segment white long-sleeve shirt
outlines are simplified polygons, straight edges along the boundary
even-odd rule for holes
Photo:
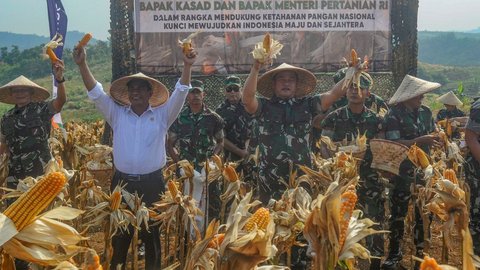
[[[131,174],[147,174],[157,170],[165,166],[166,160],[165,140],[168,129],[177,117],[182,108],[190,86],[181,84],[179,80],[175,86],[175,90],[167,101],[167,102],[155,108],[149,107],[143,114],[139,116],[132,111],[130,106],[123,106],[115,103],[113,99],[105,93],[101,84],[97,82],[94,88],[88,92],[88,96],[95,104],[97,108],[103,115],[105,119],[110,125],[113,131],[113,150],[114,164],[117,169],[124,173]]]

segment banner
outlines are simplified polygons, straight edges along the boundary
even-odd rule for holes
[[[54,38],[55,34],[59,34],[63,36],[62,42],[65,44],[68,20],[66,14],[65,10],[61,1],[62,0],[47,0],[47,6],[49,22],[50,40]],[[63,127],[63,123],[60,112],[53,116],[52,121],[52,125],[54,128]],[[56,55],[59,59],[62,59],[63,53],[63,46],[58,46],[54,51]],[[53,87],[52,94],[52,98],[56,98],[57,94],[57,84],[52,74]]]
[[[177,40],[185,38],[191,33],[200,32],[192,41],[199,54],[193,70],[204,74],[225,73],[248,73],[253,60],[250,53],[256,43],[260,42],[267,31],[284,45],[281,56],[275,60],[276,65],[285,62],[307,68],[315,72],[333,71],[337,69],[343,57],[348,57],[352,48],[356,49],[360,56],[369,56],[372,69],[376,71],[385,71],[390,69],[391,59],[390,14],[391,0],[241,0],[208,0],[202,1],[180,0],[155,1],[135,0],[136,63],[140,71],[152,74],[177,73],[180,69],[182,57],[177,48]]]

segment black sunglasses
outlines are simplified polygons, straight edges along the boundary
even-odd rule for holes
[[[226,92],[233,92],[231,91],[235,92],[239,92],[241,90],[237,87],[228,87],[227,89],[226,87]]]

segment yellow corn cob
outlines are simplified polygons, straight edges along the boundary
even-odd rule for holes
[[[355,187],[352,184],[341,196],[341,201],[340,218],[341,222],[340,227],[340,236],[339,243],[342,247],[346,238],[346,234],[348,229],[349,223],[358,198],[357,196]]]
[[[339,152],[338,156],[337,157],[337,167],[343,168],[344,166],[345,168],[345,162],[348,161],[349,157],[345,152]]]
[[[174,181],[170,180],[167,183],[167,187],[172,197],[172,198],[176,198],[178,194],[178,188]]]
[[[430,164],[430,162],[426,154],[421,148],[417,147],[416,150],[416,154],[418,158],[419,163],[422,168],[423,169],[427,168]]]
[[[446,125],[446,134],[450,139],[451,137],[453,132],[451,122],[447,120]]]
[[[264,48],[266,53],[268,54],[270,52],[272,41],[271,37],[269,33],[266,33],[264,38],[263,41],[263,48]]]
[[[457,184],[458,184],[458,179],[457,179],[455,171],[452,169],[446,169],[443,174],[444,178],[450,180],[452,183]]]
[[[260,208],[251,216],[247,222],[244,227],[244,230],[251,232],[255,227],[255,226],[260,230],[261,230],[265,231],[270,221],[270,213],[268,209],[263,207],[261,208]]]
[[[225,237],[225,234],[223,233],[219,234],[216,234],[209,243],[208,242],[207,248],[211,248],[218,249],[219,247],[222,243]]]
[[[49,174],[38,182],[26,192],[19,197],[16,201],[5,210],[4,214],[10,218],[14,223],[18,231],[20,231],[26,226],[35,220],[35,217],[49,205],[63,188],[66,182],[66,178],[64,174],[60,172],[54,172]]]
[[[445,128],[447,119],[443,119],[445,120],[441,120],[437,122],[438,125],[444,128]]]
[[[431,258],[427,256],[425,256],[423,261],[420,266],[420,270],[441,270],[441,267],[439,266],[434,258]]]
[[[222,160],[220,156],[216,155],[214,155],[213,154],[212,159],[216,165],[218,169],[222,170],[224,165]]]
[[[415,165],[424,169],[430,165],[429,159],[428,158],[425,152],[415,144],[410,147],[410,148],[407,154],[407,155],[411,162],[415,164]]]
[[[351,56],[352,66],[356,66],[358,63],[358,56],[356,51],[354,50],[356,49],[352,49],[351,52]]]
[[[110,197],[110,207],[111,211],[113,211],[119,209],[122,197],[120,188],[119,190],[115,189],[112,193]]]
[[[239,177],[234,167],[230,165],[227,165],[223,171],[223,176],[230,182],[235,182],[239,180]]]

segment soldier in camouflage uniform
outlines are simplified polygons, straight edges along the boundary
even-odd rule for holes
[[[253,160],[252,163],[248,163],[248,158],[250,154],[249,143],[251,136],[252,123],[251,116],[247,113],[241,100],[242,91],[241,90],[241,81],[239,77],[233,76],[226,77],[225,86],[225,92],[226,100],[217,108],[216,113],[222,117],[224,121],[224,132],[225,136],[224,141],[224,155],[225,161],[241,161],[237,168],[237,172],[242,174],[245,178],[242,180],[250,183],[254,180],[252,178]]]
[[[480,100],[477,100],[471,107],[469,119],[466,126],[465,139],[470,151],[466,158],[465,167],[465,178],[470,188],[470,231],[471,231],[475,254],[480,254]]]
[[[373,111],[377,114],[381,113],[381,109],[384,109],[386,113],[388,110],[388,106],[384,100],[379,96],[373,93],[372,94],[368,88],[366,98],[364,103],[365,107]],[[322,129],[315,127],[312,131],[312,146],[315,152],[317,152],[320,150],[316,147],[316,143],[321,137]],[[348,102],[347,96],[345,95],[335,102],[330,108],[327,113],[334,111],[339,108],[346,106]],[[335,73],[333,78],[334,83],[337,83],[345,77],[347,68],[342,68]],[[320,115],[320,119],[322,118]]]
[[[367,144],[372,138],[379,137],[383,138],[382,125],[383,119],[374,112],[365,106],[365,100],[372,83],[369,77],[361,75],[360,80],[361,97],[358,93],[358,86],[352,83],[347,90],[348,104],[328,114],[321,124],[322,131],[322,135],[328,137],[334,142],[340,142],[346,140],[350,143],[355,141],[356,137],[365,134],[367,138]],[[376,222],[382,223],[384,215],[384,200],[382,196],[383,192],[382,184],[378,180],[378,173],[370,167],[373,158],[372,153],[368,147],[363,160],[360,164],[359,170],[361,182],[357,193],[359,194],[359,203],[363,208],[365,215]],[[378,257],[382,257],[384,252],[384,244],[383,235],[378,234],[367,237],[367,246],[372,255]],[[371,259],[370,269],[377,270],[380,268],[380,259]]]
[[[458,117],[464,117],[465,113],[456,107],[458,106],[462,106],[463,104],[460,99],[457,98],[455,94],[451,91],[450,91],[436,99],[443,104],[444,104],[445,108],[440,110],[437,115],[436,120],[437,122],[441,120],[453,118]]]
[[[36,177],[44,173],[44,167],[52,157],[48,143],[48,138],[50,137],[51,121],[54,114],[60,112],[66,100],[64,73],[64,63],[60,60],[52,64],[53,74],[58,86],[57,98],[49,101],[45,101],[49,96],[49,92],[44,88],[36,84],[25,77],[21,76],[10,82],[0,88],[0,102],[16,105],[4,114],[1,120],[0,149],[0,154],[6,153],[9,155],[8,166],[9,171],[7,179],[7,187],[15,190],[19,179],[23,179],[29,176]],[[29,269],[27,262],[16,260],[16,269]]]
[[[190,89],[186,99],[187,103],[186,105],[170,128],[168,134],[168,151],[174,162],[185,159],[192,162],[196,171],[201,172],[205,161],[213,155],[219,155],[223,150],[224,135],[223,130],[224,123],[222,119],[218,114],[206,107],[203,101],[205,96],[203,82],[196,80],[191,81],[192,88]],[[221,190],[218,181],[209,185],[209,217],[217,217],[221,204],[219,197]]]
[[[428,135],[435,130],[431,109],[421,104],[425,93],[435,90],[440,84],[426,81],[407,75],[404,79],[394,95],[389,102],[392,106],[386,116],[385,123],[385,135],[386,139],[399,142],[409,147],[414,144],[420,147],[428,154],[431,146],[441,146],[438,135]],[[400,246],[400,241],[403,237],[404,231],[404,223],[405,217],[408,212],[408,206],[411,196],[410,187],[412,183],[422,184],[422,179],[421,174],[416,174],[414,165],[407,158],[400,166],[400,175],[390,178],[391,182],[394,186],[391,192],[391,205],[389,254],[383,265],[383,269],[397,269],[397,268],[403,257]],[[414,241],[417,249],[417,255],[423,257],[422,254],[424,241],[423,224],[420,214],[421,209],[415,209]]]
[[[312,96],[306,96],[315,90],[316,78],[312,73],[304,69],[285,64],[269,71],[260,77],[257,85],[257,78],[261,66],[260,62],[255,62],[247,79],[244,88],[243,99],[247,112],[252,113],[258,122],[258,137],[260,154],[259,159],[259,178],[258,189],[260,200],[266,204],[270,198],[279,199],[286,188],[279,180],[283,179],[288,181],[290,170],[290,164],[311,166],[311,162],[309,138],[312,126],[313,115],[324,112],[339,98],[344,95],[345,91],[339,83],[334,89],[320,95]],[[264,97],[255,97],[257,90]]]
[[[258,124],[259,168],[258,194],[261,201],[266,205],[271,198],[279,200],[286,188],[279,180],[283,179],[288,182],[291,165],[302,165],[311,166],[311,158],[310,135],[314,116],[326,111],[336,100],[345,94],[345,90],[341,86],[343,81],[339,83],[331,90],[317,96],[307,96],[316,88],[316,79],[315,75],[304,69],[289,65],[285,63],[274,69],[268,71],[257,80],[259,71],[262,66],[257,60],[253,65],[244,86],[243,101],[247,112],[254,115]],[[305,250],[294,250],[294,261],[291,269],[306,269]],[[264,97],[255,97],[257,92]]]

